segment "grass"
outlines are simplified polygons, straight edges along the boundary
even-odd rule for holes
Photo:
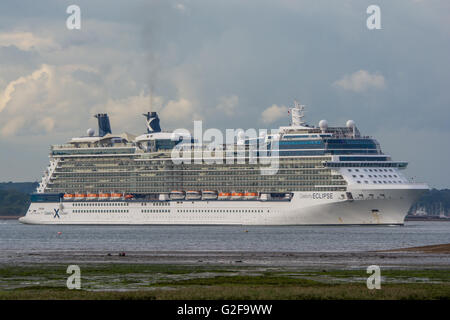
[[[153,300],[168,299],[266,299],[270,300],[283,299],[344,299],[348,300],[363,299],[421,299],[450,299],[450,269],[398,270],[382,270],[381,290],[368,290],[365,282],[368,276],[364,270],[299,270],[295,268],[271,268],[244,266],[191,266],[169,265],[90,264],[80,266],[81,270],[82,290],[70,290],[66,288],[67,277],[66,270],[67,266],[53,265],[15,266],[0,267],[0,299],[149,299]]]

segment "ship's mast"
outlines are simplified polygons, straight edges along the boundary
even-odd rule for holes
[[[303,126],[304,123],[305,125],[305,121],[303,121],[304,115],[305,105],[303,105],[299,104],[295,99],[294,101],[294,107],[292,108],[290,108],[292,119],[292,126]]]

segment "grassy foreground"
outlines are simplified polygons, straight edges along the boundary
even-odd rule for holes
[[[366,284],[367,275],[365,270],[300,270],[293,268],[246,267],[157,265],[97,264],[81,265],[81,290],[69,290],[66,286],[67,277],[66,266],[56,265],[39,265],[23,267],[14,266],[0,267],[0,299],[184,299],[318,299],[418,299],[422,300],[435,299],[450,299],[450,270],[382,270],[381,290],[368,290]]]

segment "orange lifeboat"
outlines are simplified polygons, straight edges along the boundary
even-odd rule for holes
[[[64,194],[63,199],[66,201],[70,201],[74,199],[74,194]]]
[[[100,193],[99,196],[99,200],[108,200],[110,198],[110,194],[108,193]]]
[[[89,195],[88,193],[86,199],[89,200],[96,200],[98,196],[97,194],[91,193]]]
[[[236,200],[243,199],[245,197],[244,193],[238,192],[234,192],[231,194],[231,198],[232,200]]]
[[[125,199],[130,199],[134,198],[134,196],[129,194],[127,194],[126,196],[125,194]]]
[[[122,195],[123,194],[117,193],[112,193],[111,195],[111,199],[113,200],[117,200],[121,199]]]
[[[258,197],[258,193],[254,192],[246,192],[245,195],[245,199],[252,200],[257,199]]]
[[[227,192],[220,192],[218,195],[218,199],[221,200],[227,200],[231,198],[232,194]]]
[[[86,198],[86,194],[78,193],[79,194],[75,194],[74,197],[75,200],[85,200]]]

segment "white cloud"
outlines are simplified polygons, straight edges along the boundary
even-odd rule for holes
[[[11,82],[7,85],[5,89],[0,95],[0,112],[2,112],[5,108],[12,98],[12,96],[16,90],[16,86],[25,85],[29,83],[39,81],[42,77],[50,75],[51,72],[49,66],[43,65],[41,68],[35,71],[31,74],[27,76],[21,77]]]
[[[377,89],[381,89],[385,87],[385,80],[382,74],[377,73],[371,74],[365,70],[360,70],[350,75],[344,75],[344,77],[336,81],[333,85],[342,89],[350,91],[359,92],[363,92],[368,90],[372,88]]]
[[[216,107],[216,108],[219,113],[215,115],[219,116],[220,118],[222,114],[224,114],[231,117],[231,116],[235,115],[239,100],[238,96],[234,95],[230,95],[232,96],[224,96],[219,98],[219,103]]]
[[[82,119],[85,115],[92,101],[103,99],[105,95],[99,87],[79,81],[74,75],[77,71],[96,72],[91,67],[79,65],[71,65],[59,66],[44,65],[30,74],[9,82],[5,89],[0,94],[0,132],[2,136],[46,134],[58,129],[69,131],[78,129]]]
[[[186,6],[184,4],[180,3],[176,3],[174,6],[174,8],[180,11],[184,11],[186,10]]]
[[[56,43],[52,39],[40,37],[35,35],[30,32],[0,32],[0,47],[15,46],[20,49],[26,51],[33,49],[40,49],[45,50],[50,49],[54,49],[58,47]]]
[[[287,116],[289,108],[285,106],[279,106],[275,104],[274,104],[270,107],[269,107],[263,111],[262,116],[262,122],[268,124],[268,123],[272,123],[282,118]]]

